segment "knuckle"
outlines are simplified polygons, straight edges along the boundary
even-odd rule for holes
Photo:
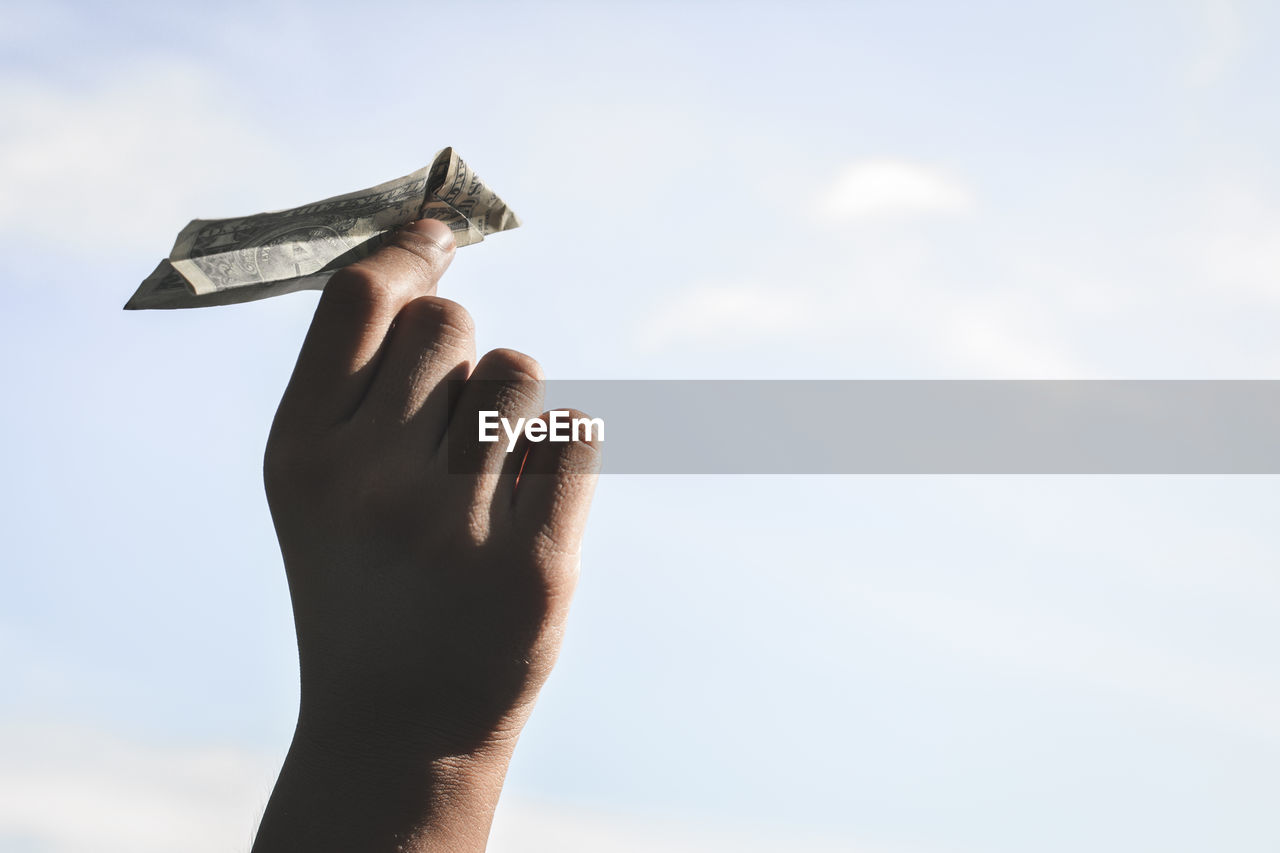
[[[393,298],[394,285],[385,277],[362,262],[358,261],[334,273],[325,287],[326,298],[331,302],[335,301],[348,306],[367,309],[381,306]]]
[[[576,580],[577,569],[580,558],[580,544],[566,541],[562,531],[553,524],[545,523],[534,530],[531,551],[535,563],[545,572],[552,569],[560,569],[565,576],[563,580],[570,582]]]
[[[469,340],[473,338],[475,330],[474,322],[469,312],[460,304],[448,299],[432,295],[419,297],[409,302],[401,312],[397,322],[404,321],[430,331],[433,336]]]
[[[487,367],[492,369],[496,373],[506,374],[517,380],[540,382],[544,380],[544,373],[538,361],[528,355],[512,349],[500,348],[489,352],[483,357]]]

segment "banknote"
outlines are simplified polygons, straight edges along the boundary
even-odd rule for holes
[[[181,231],[168,258],[162,260],[125,305],[125,309],[184,308],[245,302],[304,289],[321,289],[335,271],[377,249],[393,229],[418,219],[434,217],[450,225],[460,247],[481,241],[487,235],[519,226],[519,218],[450,147],[444,149],[424,168],[381,185],[298,207],[239,218],[192,221]]]

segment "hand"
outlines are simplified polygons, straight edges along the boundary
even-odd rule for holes
[[[493,409],[512,421],[541,414],[542,378],[538,363],[520,353],[497,349],[475,363],[472,320],[462,306],[433,294],[455,251],[452,235],[442,223],[426,220],[403,228],[378,252],[337,273],[325,289],[273,425],[265,458],[265,485],[289,580],[299,647],[302,701],[294,741],[255,842],[255,853],[280,850],[352,851],[482,850],[513,746],[557,654],[578,567],[579,546],[600,459],[592,442],[520,443],[508,454],[506,442],[478,442],[478,412]]]

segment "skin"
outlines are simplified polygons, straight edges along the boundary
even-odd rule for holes
[[[601,455],[592,442],[521,443],[509,454],[505,442],[483,444],[476,439],[478,411],[495,410],[508,419],[541,415],[542,373],[535,360],[512,350],[496,350],[475,361],[473,323],[463,307],[434,293],[454,254],[453,236],[444,224],[424,219],[400,230],[386,247],[334,275],[323,293],[271,430],[264,466],[267,495],[284,559],[299,645],[301,697],[297,729],[253,846],[254,853],[482,851],[516,740],[556,659],[578,570],[579,548]]]

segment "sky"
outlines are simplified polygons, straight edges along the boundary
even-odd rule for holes
[[[296,661],[285,581],[261,486],[262,443],[315,302],[314,293],[188,313],[119,310],[188,220],[298,205],[409,173],[452,144],[520,214],[525,226],[461,251],[440,288],[474,315],[480,351],[506,345],[535,355],[552,379],[1276,378],[1280,372],[1280,112],[1275,111],[1280,7],[1257,0],[1036,3],[414,3],[0,3],[0,367],[7,399],[0,430],[0,851],[13,852],[247,850],[297,712]],[[492,851],[717,850],[884,853],[1276,850],[1280,772],[1280,547],[1273,525],[1280,484],[1268,477],[610,477],[598,488],[564,652],[519,746],[495,824]]]

